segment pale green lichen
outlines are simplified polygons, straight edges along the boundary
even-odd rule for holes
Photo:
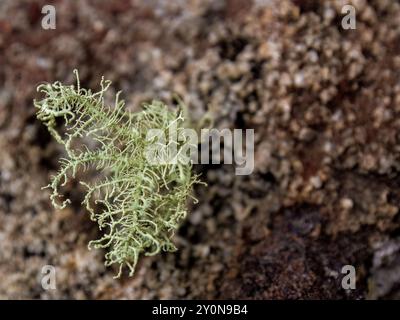
[[[163,102],[157,101],[143,105],[143,110],[137,113],[127,112],[124,108],[124,102],[116,95],[114,107],[105,105],[104,94],[112,82],[102,79],[100,91],[94,93],[89,90],[80,87],[78,72],[74,71],[77,78],[77,86],[63,84],[59,82],[40,85],[37,90],[45,94],[44,100],[34,101],[37,112],[37,118],[42,121],[58,142],[64,145],[67,157],[61,160],[61,168],[48,185],[52,190],[51,199],[54,206],[64,208],[71,200],[61,200],[60,188],[76,176],[78,170],[96,169],[98,173],[95,181],[81,183],[88,189],[83,202],[90,214],[91,219],[97,222],[100,229],[106,231],[102,237],[89,243],[89,248],[106,248],[105,265],[119,264],[118,278],[121,274],[122,268],[126,264],[132,276],[140,254],[151,256],[163,251],[172,251],[177,250],[171,240],[180,223],[187,213],[186,202],[191,193],[192,185],[198,182],[197,176],[193,175],[191,164],[168,164],[152,165],[146,160],[145,153],[146,147],[152,142],[145,138],[149,129],[160,129],[166,132],[173,123],[179,131],[185,128],[185,120],[180,109],[171,112]],[[63,120],[64,129],[57,125],[57,117]]]

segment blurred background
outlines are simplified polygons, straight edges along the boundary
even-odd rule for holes
[[[237,298],[248,299],[329,299],[400,298],[400,220],[398,212],[400,196],[400,117],[400,4],[394,0],[247,0],[115,0],[83,1],[0,0],[0,299],[67,299]],[[102,75],[111,80],[115,91],[122,90],[128,109],[137,111],[142,101],[161,99],[169,103],[173,93],[178,93],[189,107],[193,118],[198,120],[212,105],[216,128],[255,129],[255,170],[250,176],[236,176],[231,165],[197,165],[195,169],[210,187],[196,187],[197,205],[190,204],[190,213],[176,237],[177,252],[142,258],[134,277],[112,278],[117,269],[103,267],[104,252],[87,249],[87,242],[100,236],[96,225],[80,205],[83,191],[77,182],[68,184],[67,193],[73,204],[64,210],[54,210],[49,200],[49,190],[42,190],[57,169],[62,150],[36,118],[32,100],[39,97],[35,90],[38,84],[57,80],[72,84],[74,67],[79,69],[82,86],[97,89]],[[342,29],[342,7],[350,3],[356,8],[357,22],[355,31]],[[43,290],[41,283],[43,265],[52,265],[56,268],[57,290]],[[343,265],[353,265],[356,270],[356,290],[344,290],[341,285]],[[56,10],[56,29],[42,29],[42,6],[52,4]]]

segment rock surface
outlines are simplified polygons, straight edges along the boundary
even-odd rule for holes
[[[0,4],[0,275],[0,298],[68,298],[83,299],[186,298],[305,299],[310,298],[351,299],[399,297],[400,279],[398,273],[400,258],[399,242],[400,96],[399,68],[400,64],[400,4],[392,0],[315,1],[309,0],[133,1],[53,1],[57,11],[57,30],[42,30],[40,9],[49,1],[35,0],[2,0]],[[200,204],[191,205],[191,213],[175,239],[179,252],[142,259],[135,276],[114,280],[115,269],[103,267],[103,251],[87,251],[87,242],[97,237],[99,232],[80,204],[83,192],[77,181],[66,186],[73,205],[59,212],[51,207],[48,190],[41,190],[58,167],[62,151],[35,117],[32,99],[38,96],[34,89],[42,81],[72,83],[74,67],[79,69],[84,87],[96,88],[102,75],[112,80],[114,89],[122,90],[129,109],[136,110],[142,101],[157,98],[170,102],[175,91],[190,107],[194,119],[201,117],[208,109],[212,110],[217,128],[255,128],[255,171],[249,176],[236,176],[230,165],[197,165],[209,187],[197,187],[195,192]],[[44,291],[39,283],[43,265],[55,265],[57,272],[57,290]],[[342,30],[341,7],[350,2],[357,8],[357,30]],[[357,290],[344,291],[341,286],[341,267],[350,264],[357,269]]]

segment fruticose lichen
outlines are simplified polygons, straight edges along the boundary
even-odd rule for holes
[[[177,131],[185,129],[186,122],[181,109],[171,111],[163,102],[155,101],[143,105],[142,111],[134,113],[124,110],[124,101],[119,99],[120,91],[116,94],[115,105],[111,107],[106,105],[104,95],[112,82],[101,79],[101,88],[97,93],[81,87],[76,69],[77,85],[64,85],[60,82],[39,85],[37,90],[45,95],[44,100],[34,101],[37,112],[37,118],[45,124],[53,137],[65,147],[66,157],[60,160],[61,167],[57,174],[51,178],[51,182],[47,187],[52,188],[51,201],[56,208],[64,208],[71,200],[63,199],[60,189],[81,170],[95,169],[97,173],[94,181],[87,182],[79,181],[88,189],[83,202],[90,214],[91,219],[97,222],[100,229],[105,232],[102,238],[89,242],[89,248],[106,248],[105,265],[119,264],[119,271],[116,277],[120,277],[124,264],[128,267],[132,277],[140,254],[151,256],[163,251],[176,251],[171,239],[187,212],[186,203],[191,194],[192,185],[199,182],[197,175],[192,175],[192,165],[179,163],[150,164],[146,159],[145,150],[153,141],[145,138],[149,129],[162,129],[166,134],[171,125],[175,126]],[[177,145],[179,153],[181,145]],[[60,126],[61,121],[65,126]]]

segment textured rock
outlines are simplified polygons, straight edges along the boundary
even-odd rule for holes
[[[27,0],[19,1],[0,1],[0,184],[0,298],[208,298],[381,298],[398,296],[398,278],[389,276],[398,268],[398,250],[392,250],[389,264],[375,261],[383,249],[378,245],[391,246],[400,228],[398,214],[400,191],[398,182],[400,135],[399,31],[400,5],[391,0],[351,1],[357,8],[357,30],[342,30],[340,26],[342,1],[277,0],[173,1],[57,1],[57,30],[43,31],[40,26],[42,1]],[[111,279],[116,270],[103,268],[102,252],[86,250],[87,241],[98,237],[98,231],[80,204],[82,191],[76,182],[66,186],[74,205],[63,211],[54,211],[48,199],[48,191],[40,189],[54,172],[62,152],[35,118],[32,102],[37,84],[44,81],[72,82],[72,68],[79,68],[83,85],[95,88],[102,75],[114,81],[114,89],[121,89],[130,109],[135,110],[141,102],[155,97],[170,102],[174,91],[190,106],[193,118],[200,118],[208,108],[213,111],[217,128],[255,128],[255,170],[251,176],[235,176],[232,166],[200,165],[196,167],[210,187],[195,189],[200,203],[192,208],[192,214],[181,228],[177,240],[179,252],[143,259],[134,278]],[[343,264],[353,264],[357,270],[357,290],[346,293],[340,286],[340,271]],[[47,264],[55,265],[57,272],[57,291],[44,291],[40,285],[41,267]],[[367,283],[378,283],[385,279],[385,290],[375,291]]]

